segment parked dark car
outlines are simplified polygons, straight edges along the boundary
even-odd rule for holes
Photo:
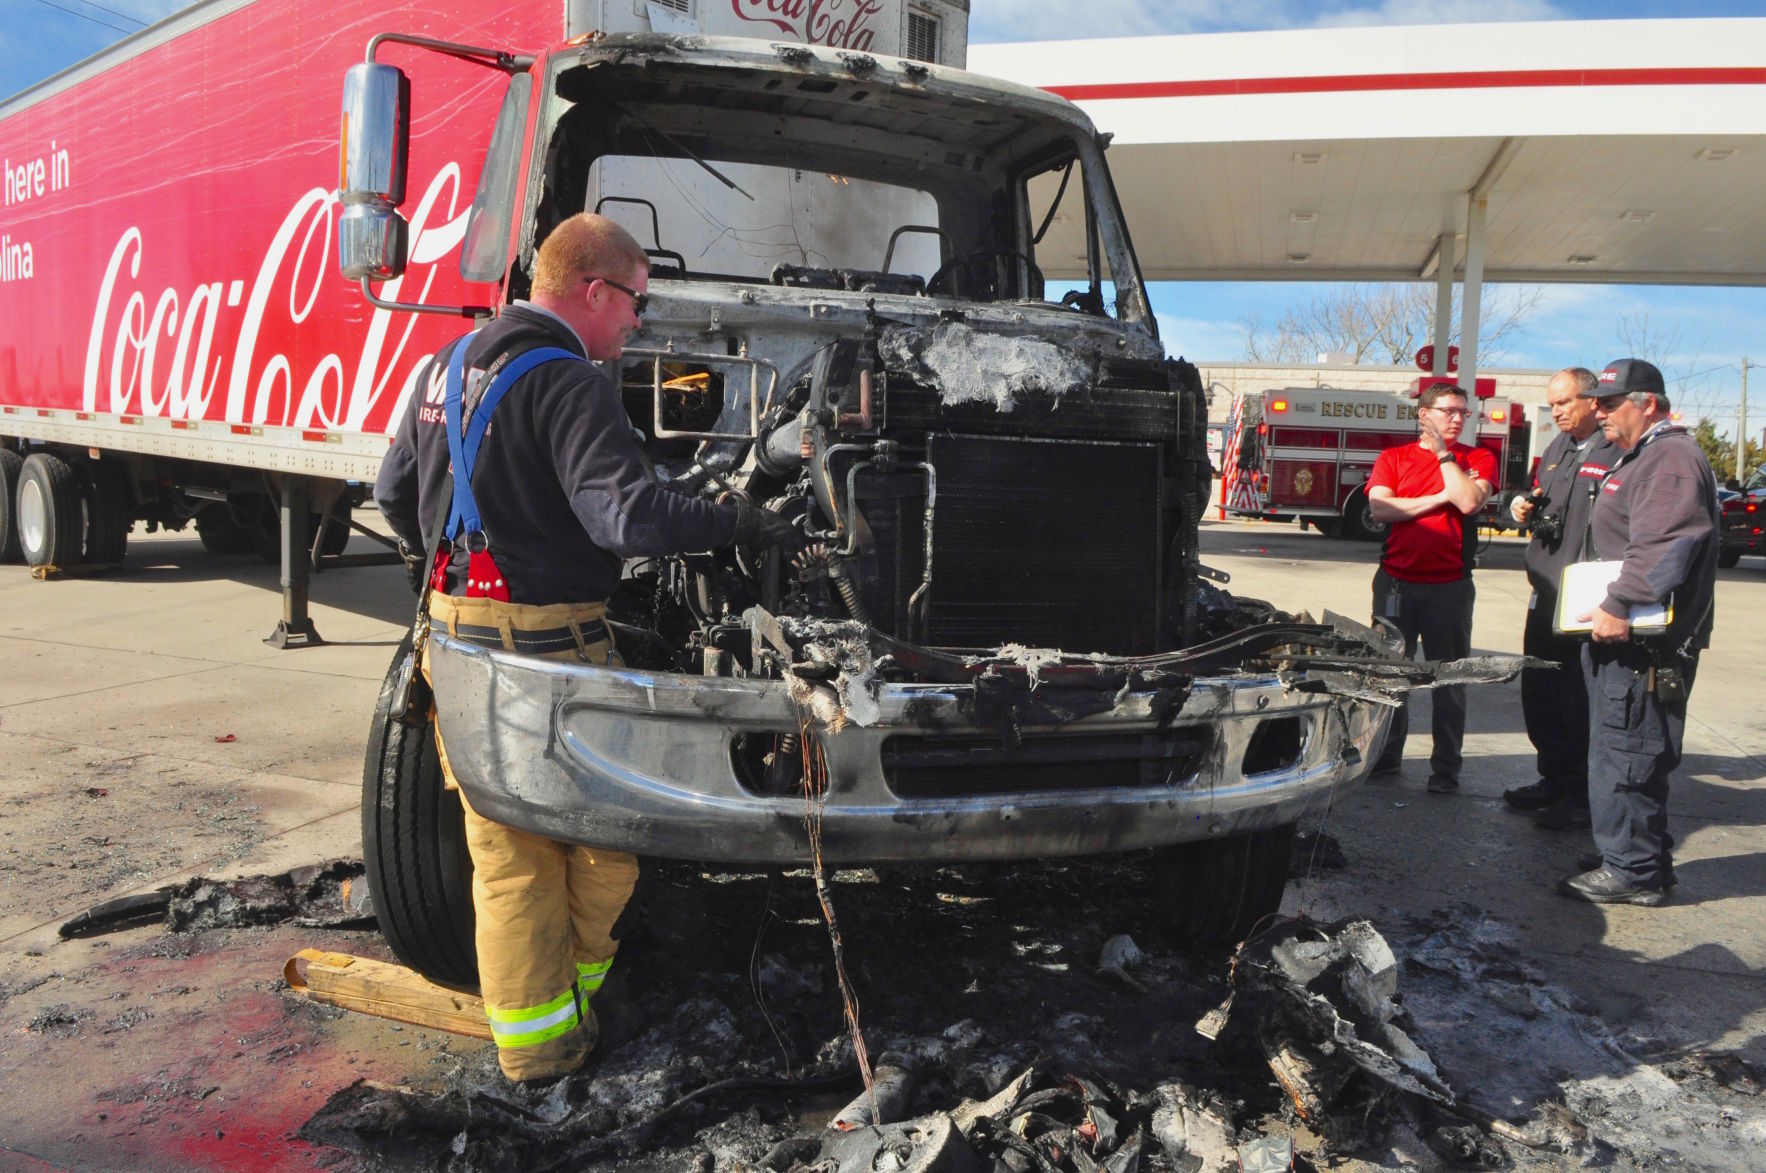
[[[1721,492],[1722,529],[1719,565],[1724,568],[1735,567],[1744,554],[1766,554],[1766,480],[1766,466],[1755,470],[1741,489]]]

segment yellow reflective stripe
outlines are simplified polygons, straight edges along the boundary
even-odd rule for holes
[[[514,1029],[506,1025],[491,1024],[496,1044],[501,1049],[512,1049],[538,1045],[569,1033],[578,1028],[580,1020],[575,1013],[570,1013],[563,1021],[544,1029],[508,1034],[502,1032]]]
[[[576,1028],[580,1021],[575,987],[570,991],[539,1006],[522,1008],[486,1008],[487,1017],[498,1047],[521,1047],[535,1045],[563,1035]]]
[[[577,963],[578,984],[586,994],[592,994],[600,988],[613,963],[610,959],[600,963]]]

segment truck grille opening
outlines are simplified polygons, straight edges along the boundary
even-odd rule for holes
[[[1017,748],[1007,748],[997,741],[978,742],[973,736],[896,736],[884,740],[881,763],[890,789],[901,798],[922,799],[1078,790],[1175,788],[1195,777],[1212,737],[1192,730],[1172,730],[1138,736],[1028,735]]]
[[[1242,763],[1242,774],[1246,776],[1290,768],[1298,763],[1301,757],[1305,739],[1304,720],[1298,716],[1274,717],[1261,722],[1253,732]]]
[[[938,434],[927,438],[928,457],[939,471],[928,642],[940,646],[987,647],[1008,643],[1125,655],[1153,653],[1161,620],[1162,454],[1156,445]]]

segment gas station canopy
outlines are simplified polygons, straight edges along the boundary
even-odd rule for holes
[[[1518,23],[1315,30],[970,46],[969,68],[1051,90],[1078,102],[1113,140],[1108,156],[1146,277],[1155,280],[1441,280],[1438,257],[1451,252],[1450,278],[1487,281],[1743,285],[1766,284],[1766,18]],[[1080,224],[1057,222],[1039,257],[1084,256]],[[1080,274],[1048,265],[1050,278]]]

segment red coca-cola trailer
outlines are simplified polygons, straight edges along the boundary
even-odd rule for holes
[[[281,556],[286,610],[273,643],[316,640],[306,609],[307,569],[387,558],[340,555],[363,482],[372,482],[425,358],[465,326],[457,317],[377,309],[337,273],[339,81],[373,36],[388,31],[533,52],[594,31],[714,32],[900,53],[929,36],[940,60],[961,59],[968,5],[954,0],[768,0],[520,0],[491,6],[466,0],[205,0],[0,105],[0,559],[42,565],[120,562],[132,525],[178,529],[193,523],[209,550]],[[458,262],[470,204],[508,76],[475,63],[431,56],[417,81],[419,115],[409,129],[409,270],[378,292],[388,301],[494,307],[498,286],[464,280]]]

